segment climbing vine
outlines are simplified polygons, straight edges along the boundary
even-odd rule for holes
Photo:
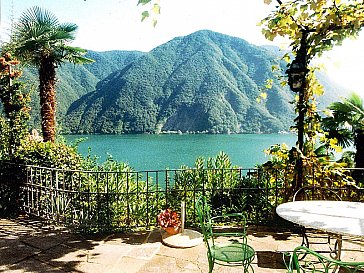
[[[294,104],[297,115],[292,129],[298,133],[297,147],[293,147],[291,151],[280,151],[276,146],[266,151],[275,158],[280,154],[285,156],[276,161],[283,161],[294,170],[291,174],[294,190],[302,186],[304,182],[308,183],[309,172],[313,169],[317,169],[316,176],[323,176],[329,164],[328,157],[319,146],[319,141],[331,144],[335,148],[337,143],[327,141],[320,127],[320,117],[317,112],[316,97],[323,94],[323,88],[315,77],[315,68],[311,65],[311,61],[320,56],[325,52],[342,43],[345,39],[357,37],[364,24],[364,5],[363,1],[345,0],[297,0],[283,1],[263,0],[267,5],[278,4],[275,8],[261,23],[263,33],[268,40],[273,40],[279,36],[289,40],[294,59],[290,61],[290,54],[285,56],[290,63],[286,72],[289,76],[288,81],[292,91],[296,93]]]
[[[27,122],[30,117],[30,108],[28,105],[30,101],[30,94],[24,91],[22,83],[17,80],[21,75],[23,73],[17,67],[20,63],[17,59],[13,58],[11,54],[4,52],[0,57],[0,98],[2,103],[5,119],[1,123],[1,129],[2,138],[1,145],[2,151],[0,155],[2,157],[7,155],[11,156],[20,145],[21,140],[28,134],[27,129]]]
[[[141,5],[145,8],[141,15],[142,16],[141,20],[143,21],[147,19],[151,19],[152,21],[153,26],[156,26],[157,22],[157,17],[160,13],[161,11],[161,7],[159,3],[161,1],[157,0],[138,0],[138,5]]]

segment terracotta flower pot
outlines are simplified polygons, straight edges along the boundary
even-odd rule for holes
[[[164,228],[164,229],[167,233],[171,235],[175,235],[175,234],[179,233],[180,228],[178,227],[166,227],[168,228]]]

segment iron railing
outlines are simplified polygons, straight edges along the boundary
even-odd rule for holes
[[[291,184],[281,170],[267,172],[261,169],[191,169],[115,172],[99,171],[67,170],[34,166],[22,166],[1,163],[0,168],[0,205],[3,210],[16,206],[23,212],[56,222],[66,224],[85,231],[123,230],[137,228],[149,228],[156,225],[156,216],[160,210],[169,207],[179,211],[183,200],[186,205],[186,226],[194,226],[197,222],[195,203],[200,195],[205,195],[216,213],[238,211],[246,211],[250,223],[261,223],[273,220],[275,216],[275,207],[280,203],[288,200],[291,195],[290,189],[286,186]],[[359,198],[358,189],[336,184],[334,189],[345,199]]]

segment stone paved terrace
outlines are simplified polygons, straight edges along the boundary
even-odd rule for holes
[[[208,265],[205,245],[201,244],[191,248],[171,248],[161,243],[161,232],[157,229],[152,231],[128,234],[97,235],[89,236],[70,233],[65,229],[48,226],[43,222],[22,217],[15,219],[0,219],[0,272],[18,273],[23,272],[41,272],[58,273],[65,272],[88,273],[104,272],[109,273],[117,272],[121,273],[148,272],[169,273],[188,272],[197,273],[208,272]],[[300,236],[287,230],[278,230],[272,227],[250,226],[248,230],[248,242],[257,251],[253,264],[256,273],[287,272],[282,262],[282,252],[291,250],[301,242]],[[364,247],[356,244],[344,242],[344,259],[364,261]],[[231,272],[242,272],[237,267],[223,267],[216,265],[213,271],[218,273]]]

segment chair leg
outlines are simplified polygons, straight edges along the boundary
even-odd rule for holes
[[[250,272],[254,273],[254,270],[251,263],[252,263],[253,259],[249,260],[244,261],[243,265],[244,271],[244,273],[248,273]],[[251,271],[249,270],[250,268],[251,270]]]
[[[302,228],[302,232],[301,230],[302,236],[302,241],[301,246],[305,246],[305,247],[309,248],[309,242],[308,237],[306,231],[306,230],[303,226]]]
[[[208,254],[209,269],[209,273],[212,273],[214,266],[214,259],[209,255]]]
[[[307,235],[306,230],[303,226],[301,229],[301,233],[302,239],[301,246],[305,246],[305,247],[309,248],[309,242],[308,237]],[[304,253],[302,257],[300,257],[300,260],[302,260],[306,257],[307,253]]]
[[[209,273],[212,273],[214,265],[213,263],[210,264],[209,262]]]
[[[340,235],[336,237],[336,240],[334,245],[334,249],[333,250],[330,246],[331,253],[330,251],[330,256],[332,259],[339,260],[341,259],[342,240],[342,236]]]

